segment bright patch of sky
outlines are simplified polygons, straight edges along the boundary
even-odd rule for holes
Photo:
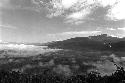
[[[111,9],[109,11],[108,16],[112,19],[116,20],[120,20],[125,19],[125,11],[123,10],[125,7],[125,0],[119,0],[119,2],[115,5],[113,5]]]

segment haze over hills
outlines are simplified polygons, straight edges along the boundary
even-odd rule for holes
[[[114,64],[115,63],[122,65],[124,68],[125,66],[124,62],[125,60],[125,56],[124,58],[125,50],[125,39],[123,38],[112,37],[107,35],[108,34],[103,34],[101,35],[85,37],[78,37],[65,40],[61,41],[57,41],[46,43],[27,43],[7,42],[1,42],[0,45],[0,69],[13,70],[18,70],[24,73],[40,73],[45,69],[49,69],[54,72],[61,74],[67,75],[86,73],[92,71],[97,71],[103,75],[110,75],[114,70],[115,72],[116,68]]]
[[[106,51],[124,51],[125,49],[125,38],[123,38],[113,37],[106,34],[103,34],[95,36],[83,37],[78,37],[65,40],[61,41],[56,41],[45,43],[26,43],[10,42],[0,42],[0,46],[1,46],[0,48],[4,47],[5,49],[8,45],[9,48],[15,47],[16,48],[27,48],[25,47],[31,48],[39,46],[46,47],[48,46],[48,48],[66,49],[75,50],[81,50],[79,51],[83,50],[88,51],[86,50],[91,50]]]
[[[56,49],[50,49],[46,46],[41,45],[39,46],[35,44],[29,44],[17,43],[3,42],[1,43],[0,44],[0,58],[5,58],[5,56],[8,57],[24,57],[35,56],[39,54],[43,54],[47,52],[53,52],[58,50]]]

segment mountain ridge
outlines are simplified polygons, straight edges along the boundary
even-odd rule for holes
[[[61,41],[56,41],[48,43],[46,45],[51,48],[67,49],[74,50],[82,50],[80,51],[87,50],[91,50],[106,51],[125,51],[125,38],[121,38],[109,36],[106,34],[103,34],[95,36],[83,37],[78,37],[65,40]]]

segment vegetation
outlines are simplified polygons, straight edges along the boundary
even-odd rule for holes
[[[125,83],[125,72],[123,67],[117,67],[117,69],[114,74],[113,72],[112,75],[108,76],[101,76],[99,73],[95,72],[89,72],[91,73],[84,75],[86,74],[82,75],[75,75],[65,78],[67,77],[51,72],[46,70],[42,72],[44,73],[40,74],[36,74],[38,75],[32,74],[28,74],[22,73],[18,71],[17,72],[13,71],[10,71],[0,70],[0,82],[3,83]]]

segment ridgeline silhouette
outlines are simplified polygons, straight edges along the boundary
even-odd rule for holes
[[[125,38],[120,38],[109,36],[107,34],[104,34],[95,36],[83,37],[78,37],[69,39],[62,41],[58,41],[52,42],[47,44],[49,48],[54,48],[65,49],[74,50],[87,51],[91,51],[89,50],[96,51],[125,51]]]

